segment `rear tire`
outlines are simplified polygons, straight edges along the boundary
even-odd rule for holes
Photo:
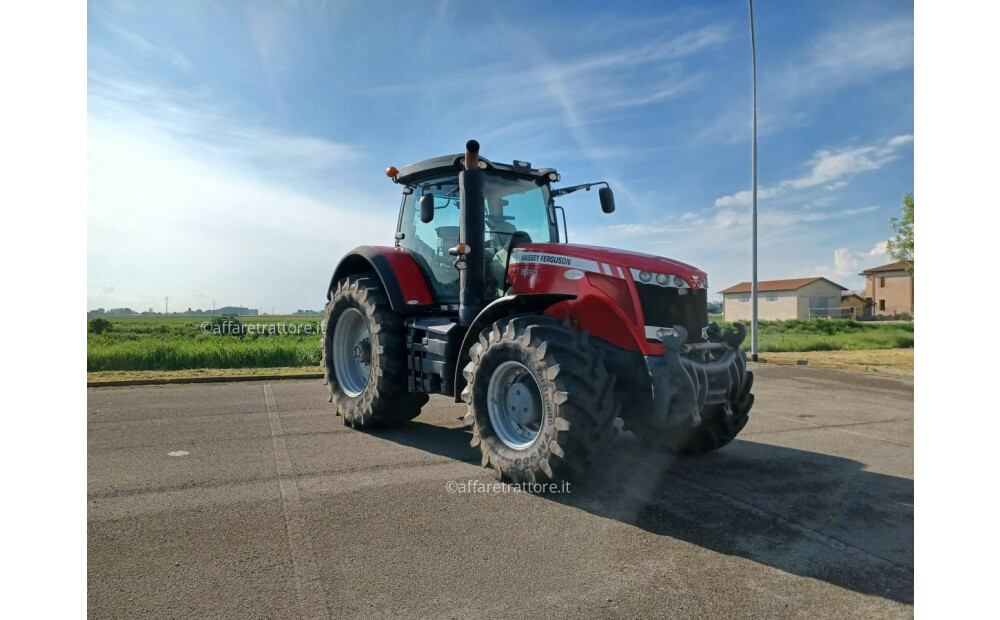
[[[393,311],[377,277],[362,274],[340,280],[327,306],[324,322],[322,366],[335,410],[343,419],[345,425],[363,428],[397,426],[415,418],[429,398],[427,394],[409,392],[407,384],[407,354],[405,344],[405,328],[399,315]]]
[[[463,371],[468,384],[460,396],[469,406],[465,421],[473,426],[472,446],[480,448],[483,466],[493,468],[499,478],[515,482],[555,482],[580,478],[598,457],[604,453],[617,435],[619,406],[614,396],[615,376],[605,369],[602,352],[592,346],[586,335],[543,315],[524,315],[498,321],[480,334],[479,340],[470,350],[471,360]],[[504,421],[504,412],[508,408],[512,417]]]

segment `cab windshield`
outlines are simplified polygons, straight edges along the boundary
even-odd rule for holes
[[[409,194],[405,194],[399,222],[399,232],[404,235],[399,244],[410,250],[433,285],[437,300],[450,302],[458,299],[458,271],[453,267],[454,258],[448,255],[448,249],[459,244],[460,200],[457,175],[417,182],[408,187]],[[517,243],[558,241],[558,234],[549,210],[549,190],[547,184],[520,177],[488,174],[485,178],[484,195],[486,203],[485,232],[487,267],[487,294],[491,297],[503,296],[506,286],[506,268],[511,244],[516,235]],[[417,205],[422,194],[433,194],[435,211],[433,220],[428,223],[421,222]]]
[[[533,180],[515,177],[507,177],[496,175],[486,175],[484,193],[487,208],[486,219],[487,243],[492,234],[511,234],[516,231],[522,233],[521,237],[524,241],[539,242],[554,242],[558,240],[548,209],[549,195],[548,185],[540,185]]]

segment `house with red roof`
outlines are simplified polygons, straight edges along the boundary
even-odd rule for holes
[[[913,261],[900,261],[866,270],[858,274],[866,278],[865,296],[871,301],[872,311],[875,316],[896,316],[904,313],[913,316],[914,306]]]
[[[758,319],[763,320],[777,320],[806,319],[813,317],[838,317],[842,315],[841,304],[842,293],[846,288],[823,277],[810,277],[810,278],[758,281]],[[722,290],[724,321],[751,321],[751,282],[743,282]]]

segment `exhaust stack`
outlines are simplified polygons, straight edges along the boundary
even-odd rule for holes
[[[460,203],[461,207],[460,222],[460,241],[465,247],[467,268],[460,271],[459,323],[466,326],[470,325],[485,305],[485,203],[483,191],[484,178],[483,173],[479,168],[479,143],[475,140],[469,140],[466,145],[466,151],[464,160],[465,170],[459,173]]]

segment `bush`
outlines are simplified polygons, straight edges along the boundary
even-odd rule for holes
[[[112,329],[112,322],[103,318],[94,318],[89,323],[89,331],[96,334],[102,334]]]

